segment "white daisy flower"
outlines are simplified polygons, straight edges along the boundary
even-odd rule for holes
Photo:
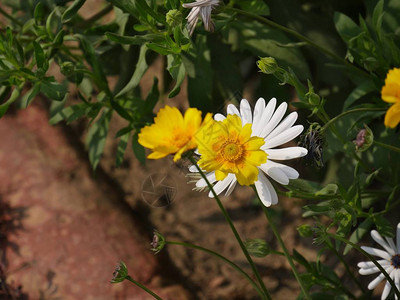
[[[383,238],[376,230],[371,230],[371,236],[378,244],[384,248],[384,250],[364,246],[360,247],[369,254],[380,257],[381,259],[377,261],[385,270],[393,280],[398,290],[400,290],[400,222],[397,226],[397,244],[396,246],[392,238],[387,237]],[[368,275],[380,272],[380,271],[372,261],[358,262],[359,272],[362,275]],[[373,290],[385,277],[381,272],[374,280],[369,283],[368,288],[369,290]],[[391,285],[387,280],[381,297],[382,300],[387,298],[391,290]],[[394,299],[398,299],[396,295]]]
[[[275,148],[290,141],[299,135],[304,129],[302,125],[297,125],[293,126],[298,117],[297,112],[290,113],[286,118],[282,120],[288,106],[286,102],[283,103],[275,110],[277,102],[273,97],[266,106],[265,99],[261,98],[256,103],[253,114],[249,102],[244,98],[240,104],[240,111],[232,104],[228,105],[227,110],[227,115],[236,115],[240,117],[243,127],[247,124],[251,124],[251,136],[264,139],[264,144],[260,149],[267,153],[267,161],[258,166],[258,177],[254,184],[263,204],[268,207],[278,203],[278,197],[274,188],[269,179],[270,178],[283,185],[287,185],[290,179],[298,179],[299,173],[293,168],[277,162],[301,157],[307,155],[307,150],[302,147]],[[218,196],[226,189],[225,197],[231,194],[238,181],[235,174],[231,173],[222,180],[218,181],[216,178],[215,171],[206,174],[208,181],[215,186],[212,187]],[[205,179],[201,179],[196,182],[196,188],[200,189],[207,187]],[[217,121],[223,121],[226,117],[221,114],[216,114],[213,118]],[[192,172],[197,172],[196,166],[192,166],[188,169]],[[208,197],[213,197],[211,190]]]
[[[203,22],[205,30],[212,32],[214,29],[214,25],[211,19],[211,12],[213,8],[219,4],[219,0],[197,0],[194,2],[181,4],[185,8],[191,8],[190,12],[186,18],[188,23],[188,28],[190,35],[192,35],[200,15]]]

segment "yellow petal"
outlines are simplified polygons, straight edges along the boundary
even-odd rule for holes
[[[252,124],[249,123],[245,125],[240,132],[240,133],[239,137],[242,142],[242,143],[246,143],[250,138],[251,137],[252,129],[251,131]]]
[[[398,83],[388,83],[384,85],[381,91],[382,97],[382,98],[385,102],[392,103],[399,102],[400,100],[400,82]]]
[[[228,173],[222,172],[224,171],[216,170],[215,173],[216,178],[218,181],[222,181],[223,180],[227,177]]]
[[[239,166],[239,171],[236,175],[236,177],[240,185],[250,185],[254,183],[257,180],[259,171],[258,168],[250,164],[246,164],[242,166]]]
[[[267,153],[266,153],[262,150],[258,150],[256,151],[250,151],[247,153],[246,162],[250,163],[256,166],[259,166],[267,161]]]
[[[393,105],[387,110],[384,121],[386,127],[394,128],[399,124],[400,120],[400,102],[397,103]]]
[[[202,119],[202,115],[201,111],[195,108],[188,108],[185,113],[184,116],[184,122],[186,130],[191,131],[192,133],[196,132],[199,127],[200,127]]]
[[[385,80],[385,85],[394,83],[395,84],[399,84],[400,80],[400,69],[398,68],[394,68],[390,70],[389,70],[387,74],[387,76]]]
[[[149,159],[158,159],[166,157],[169,153],[160,152],[156,152],[156,151],[151,153],[146,157]]]
[[[259,137],[254,136],[249,139],[245,145],[246,150],[250,151],[255,150],[261,149],[260,148],[261,146],[265,144],[265,140]]]
[[[175,129],[176,128],[183,128],[184,124],[183,116],[182,115],[179,110],[175,107],[165,106],[165,107],[160,109],[157,115],[154,120],[154,123],[165,130],[171,131]]]

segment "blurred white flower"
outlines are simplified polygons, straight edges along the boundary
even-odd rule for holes
[[[219,0],[196,0],[195,2],[189,3],[184,3],[182,6],[185,8],[191,8],[190,14],[186,17],[188,24],[188,28],[190,35],[192,35],[200,15],[204,25],[204,28],[208,31],[212,32],[214,29],[214,25],[211,19],[211,12],[213,8],[219,4]]]
[[[259,166],[258,178],[254,183],[258,194],[263,204],[268,207],[278,203],[278,196],[268,177],[283,185],[287,185],[290,179],[296,179],[300,176],[296,169],[274,161],[289,160],[307,155],[307,149],[300,147],[290,147],[273,149],[290,141],[299,135],[304,129],[302,125],[297,125],[293,126],[297,119],[297,112],[292,112],[284,120],[283,118],[288,106],[285,101],[275,110],[277,102],[274,97],[266,104],[264,99],[260,98],[256,103],[253,114],[249,102],[244,98],[240,104],[240,111],[232,104],[228,105],[227,110],[227,115],[236,115],[240,117],[242,121],[242,125],[251,124],[251,136],[263,138],[265,143],[260,148],[267,153],[267,161]],[[215,185],[213,187],[217,195],[226,190],[225,196],[230,195],[236,185],[237,181],[235,174],[231,173],[224,179],[220,181],[216,180],[215,172],[205,174],[210,183]],[[196,182],[196,188],[201,189],[207,186],[205,179],[201,179]],[[221,114],[216,114],[213,118],[217,121],[223,121],[226,117]],[[194,165],[188,169],[192,172],[198,172]],[[211,191],[208,197],[213,197]]]
[[[396,246],[392,238],[387,237],[383,238],[376,230],[371,230],[371,236],[378,244],[384,248],[384,250],[364,246],[360,247],[369,254],[380,257],[381,259],[377,261],[385,270],[393,280],[398,290],[400,290],[400,222],[397,226],[397,244]],[[377,266],[371,261],[358,262],[359,272],[362,275],[368,275],[380,272]],[[369,283],[368,288],[369,290],[373,290],[385,277],[381,272],[374,280]],[[391,291],[391,285],[387,280],[381,296],[382,300],[386,299]],[[394,299],[398,299],[396,295]]]

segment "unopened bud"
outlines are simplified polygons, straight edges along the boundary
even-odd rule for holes
[[[259,258],[267,256],[270,252],[270,250],[268,246],[266,241],[262,239],[247,239],[244,244],[246,248],[250,255],[255,257],[259,257]]]
[[[156,230],[154,230],[152,243],[150,243],[152,248],[151,249],[155,254],[159,253],[164,247],[166,243],[165,240],[164,236],[158,231]]]
[[[278,72],[279,67],[276,61],[273,57],[264,57],[266,58],[261,58],[256,62],[258,67],[260,70],[262,72],[266,74],[274,74],[277,70]]]
[[[174,27],[175,27],[181,24],[183,19],[182,13],[178,10],[177,9],[173,9],[169,11],[168,11],[166,15],[166,21],[169,26]]]
[[[297,231],[298,231],[301,237],[309,237],[313,236],[314,231],[313,230],[311,226],[306,224],[304,224],[297,227]]]
[[[119,265],[116,268],[113,274],[113,279],[112,277],[111,283],[118,283],[124,281],[128,276],[128,271],[126,265],[123,261],[120,261]]]
[[[73,74],[74,72],[74,64],[72,62],[68,61],[64,62],[63,62],[60,67],[62,75],[69,76]]]
[[[355,140],[353,142],[356,146],[356,150],[360,152],[366,151],[373,143],[374,138],[373,134],[371,130],[368,126],[364,124],[365,129],[361,129],[358,133]]]

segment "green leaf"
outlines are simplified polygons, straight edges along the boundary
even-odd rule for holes
[[[256,0],[244,1],[236,0],[238,1],[234,1],[241,9],[247,12],[248,12],[259,15],[263,15],[267,16],[271,13],[270,12],[269,8],[265,2],[261,0]]]
[[[89,159],[94,171],[96,169],[99,163],[104,150],[104,148],[108,132],[109,124],[112,115],[110,111],[103,111],[103,113],[99,119],[94,123],[93,123],[89,129],[86,140],[86,143],[88,150]]]
[[[52,100],[58,101],[62,101],[68,91],[66,86],[62,84],[60,84],[56,82],[50,82],[46,80],[45,80],[41,82],[41,89],[40,91],[47,97]]]
[[[36,82],[32,88],[21,98],[21,108],[23,108],[23,109],[28,107],[32,101],[40,91],[41,89],[41,82]]]
[[[339,34],[346,43],[349,43],[350,40],[355,37],[362,33],[362,31],[360,27],[350,18],[342,13],[336,12],[334,16],[334,18],[335,26]]]
[[[118,114],[119,115],[123,118],[129,121],[132,121],[132,116],[128,113],[126,109],[119,104],[118,101],[114,100],[111,100],[110,103],[112,107]]]
[[[34,12],[34,19],[37,25],[38,24],[44,19],[44,8],[42,3],[40,2],[39,1],[35,7]]]
[[[78,11],[83,5],[86,1],[87,0],[75,0],[72,4],[72,5],[67,8],[64,12],[61,17],[62,22],[64,23],[68,22],[71,18],[75,16]]]
[[[58,32],[61,26],[61,24],[60,20],[57,16],[56,13],[58,13],[58,8],[56,7],[48,16],[46,20],[46,29],[48,36],[52,39],[54,39],[55,35],[54,32]]]
[[[21,90],[21,88],[17,87],[15,87],[9,98],[6,102],[1,104],[0,107],[0,118],[3,117],[6,112],[11,104],[19,97]]]
[[[132,91],[135,87],[136,88],[144,74],[147,70],[148,69],[148,65],[146,61],[146,54],[148,49],[147,49],[146,45],[142,45],[139,56],[137,64],[134,72],[130,80],[127,84],[116,96],[116,97],[120,97],[128,92]]]
[[[148,48],[162,55],[174,54],[178,53],[177,52],[170,48],[153,43],[149,43],[147,44],[146,44]]]
[[[288,185],[287,186],[288,189],[292,191],[299,191],[308,193],[313,194],[317,192],[319,188],[319,187],[318,183],[302,179],[294,179],[290,180]]]
[[[152,88],[147,96],[144,105],[143,112],[144,116],[146,114],[151,114],[155,106],[159,99],[160,94],[158,88],[158,78],[154,76]]]
[[[354,102],[371,92],[376,90],[376,88],[374,84],[370,79],[366,80],[355,88],[350,94],[345,101],[343,107],[343,111],[346,111]]]
[[[335,195],[337,193],[338,187],[336,184],[328,184],[320,190],[316,192],[315,191],[315,195],[319,196],[320,195]]]
[[[164,37],[162,35],[158,34],[148,34],[144,35],[128,36],[120,35],[110,32],[106,32],[105,34],[108,39],[115,42],[120,44],[133,45],[142,45],[147,42],[151,42],[160,43],[165,41]]]
[[[174,87],[168,95],[169,98],[172,98],[177,95],[180,91],[180,87],[185,77],[186,73],[185,67],[181,60],[179,56],[173,55],[168,55],[167,58],[167,68],[172,77],[176,82]]]
[[[358,243],[369,230],[371,229],[373,222],[371,219],[372,218],[367,218],[357,227],[358,228],[354,230],[349,239],[349,241],[355,244],[359,244]],[[344,255],[346,255],[352,248],[353,247],[348,244],[347,244],[343,252]]]
[[[373,27],[378,36],[380,37],[381,33],[381,29],[383,16],[384,12],[383,13],[384,0],[380,0],[376,5],[373,12],[372,21]]]
[[[386,218],[381,215],[377,215],[379,216],[375,216],[373,220],[375,223],[377,230],[382,236],[387,237],[394,237],[394,233],[393,228],[391,224]]]
[[[311,267],[307,260],[295,249],[293,249],[293,256],[294,260],[295,260],[300,264],[304,266],[309,272],[311,271]]]
[[[116,133],[115,138],[118,138],[131,132],[133,129],[131,125],[128,126],[121,129]]]
[[[35,54],[35,57],[38,68],[43,68],[44,65],[46,60],[44,52],[40,44],[35,41],[33,41],[34,50]]]
[[[145,150],[143,146],[138,143],[138,133],[135,133],[132,138],[132,148],[134,153],[136,157],[142,165],[144,165],[146,160]]]
[[[134,0],[135,4],[140,12],[145,12],[159,22],[165,25],[167,25],[166,21],[165,16],[157,12],[156,9],[152,8],[151,9],[145,0]]]
[[[122,164],[124,157],[125,152],[127,147],[130,135],[130,133],[128,133],[123,135],[122,135],[119,142],[117,147],[116,160],[116,165],[118,168]]]

